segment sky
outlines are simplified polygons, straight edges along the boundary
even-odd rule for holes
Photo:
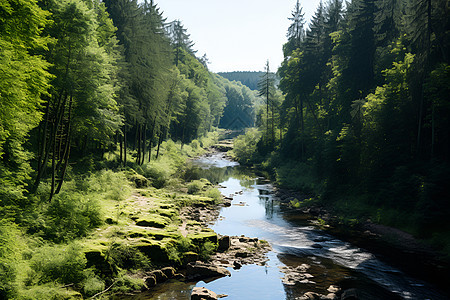
[[[194,49],[198,51],[197,56],[201,57],[205,52],[210,62],[208,66],[211,71],[216,72],[245,71],[263,71],[267,60],[269,61],[271,71],[276,71],[283,61],[282,46],[287,40],[286,33],[290,23],[288,19],[295,7],[297,0],[155,0],[167,21],[179,19],[190,34],[191,40],[195,42]],[[309,21],[321,0],[302,0],[301,3],[306,20]]]

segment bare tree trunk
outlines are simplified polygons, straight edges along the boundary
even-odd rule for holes
[[[55,192],[56,195],[60,192],[65,176],[69,160],[70,153],[71,147],[71,119],[72,105],[73,101],[72,96],[70,98],[68,116],[68,121],[66,137],[64,154],[60,162],[64,161],[64,164],[61,171],[60,180],[57,188]]]
[[[124,148],[124,166],[128,165],[127,164],[127,140],[126,129],[126,125],[124,125],[124,130],[123,132],[124,136],[124,140],[123,144]]]
[[[148,162],[152,161],[151,160],[152,144],[154,134],[154,130],[156,125],[156,116],[155,116],[152,122],[151,130],[150,132],[149,143],[149,147]]]
[[[120,164],[123,164],[123,138],[122,134],[119,133],[119,153],[120,151],[119,158]]]
[[[140,163],[141,157],[141,150],[142,132],[142,128],[140,124],[139,124],[137,128],[137,131],[136,135],[137,139],[137,155],[136,162],[139,166]]]
[[[157,150],[156,159],[159,157],[160,150],[160,146],[163,140],[165,135],[166,129],[164,129],[166,128],[162,129],[159,137],[158,142]]]
[[[56,161],[56,137],[57,135],[55,133],[53,143],[52,141],[53,147],[52,166],[52,174],[51,185],[51,189],[49,198],[49,202],[51,201],[54,195],[55,189],[55,185]]]
[[[141,165],[143,165],[145,161],[146,147],[146,139],[147,139],[146,135],[147,127],[146,129],[146,124],[144,124],[143,129],[143,135],[142,148],[142,152]]]

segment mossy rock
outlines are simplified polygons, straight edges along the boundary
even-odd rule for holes
[[[151,238],[157,240],[162,240],[165,238],[170,238],[175,239],[179,238],[179,234],[178,233],[163,231],[165,230],[151,230],[141,227],[136,226],[134,227],[129,227],[126,233],[126,236],[130,238]]]
[[[216,233],[215,232],[211,230],[212,231],[208,231],[196,233],[192,233],[187,235],[187,238],[191,239],[193,243],[198,245],[203,244],[207,241],[209,241],[213,243],[217,243],[218,242],[218,238]]]
[[[150,186],[150,181],[145,177],[139,174],[133,174],[133,175],[129,177],[129,180],[133,182],[135,184],[136,188],[141,188]]]
[[[88,268],[93,266],[98,270],[104,275],[110,276],[117,272],[115,271],[108,262],[102,252],[98,250],[87,250],[84,252],[87,262],[86,266],[88,267]]]
[[[190,251],[182,254],[182,261],[184,265],[188,265],[186,264],[197,261],[199,258],[199,257],[198,253]]]
[[[137,226],[146,227],[163,228],[167,226],[170,222],[166,217],[158,216],[143,216],[145,217],[140,217],[136,219],[136,224]]]
[[[178,210],[171,208],[160,208],[158,209],[154,209],[150,210],[150,213],[165,217],[172,219],[179,215],[179,214]]]
[[[175,205],[173,204],[167,204],[163,203],[165,204],[161,204],[158,206],[162,209],[171,209],[175,207]]]
[[[139,242],[141,243],[136,244],[137,249],[143,253],[145,255],[152,261],[161,262],[167,262],[169,261],[169,257],[165,249],[161,244],[157,243],[151,243]]]

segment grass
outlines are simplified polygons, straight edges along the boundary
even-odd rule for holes
[[[190,183],[194,188],[190,190],[183,176],[186,160],[204,153],[203,147],[209,147],[217,141],[218,133],[214,133],[181,148],[180,144],[169,141],[163,143],[159,158],[140,166],[132,164],[120,170],[101,170],[79,175],[70,174],[61,192],[48,202],[49,183],[42,182],[36,194],[29,196],[30,208],[20,216],[21,227],[8,220],[0,219],[0,298],[25,299],[72,299],[92,296],[114,283],[111,292],[124,292],[143,288],[143,280],[136,275],[136,270],[149,270],[161,264],[181,264],[185,253],[197,253],[204,259],[217,247],[212,239],[217,238],[214,232],[202,230],[201,224],[193,223],[186,227],[189,237],[184,237],[179,230],[181,223],[179,214],[183,207],[196,204],[207,205],[218,203],[222,195],[206,179]],[[113,152],[104,156],[111,162],[118,159]]]

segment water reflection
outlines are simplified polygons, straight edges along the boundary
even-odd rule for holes
[[[191,164],[185,174],[193,179],[206,178],[214,183],[220,183],[222,193],[227,196],[233,195],[232,207],[223,208],[220,213],[221,217],[210,227],[218,233],[224,235],[244,235],[269,241],[275,250],[268,253],[269,261],[265,266],[247,265],[238,270],[229,269],[233,276],[219,279],[210,283],[200,282],[196,283],[197,286],[204,286],[218,294],[228,294],[227,299],[295,299],[309,291],[326,294],[329,286],[337,284],[344,289],[357,288],[362,299],[446,299],[423,282],[409,278],[404,274],[380,261],[371,253],[335,238],[310,225],[305,217],[294,214],[282,208],[279,202],[273,195],[273,187],[265,181],[259,180],[253,172],[223,158],[221,153],[201,159]],[[187,299],[193,287],[192,283],[171,282],[138,299]],[[309,265],[308,273],[312,276],[310,282],[291,285],[284,285],[281,280],[284,275],[280,268],[295,268],[303,264]]]

